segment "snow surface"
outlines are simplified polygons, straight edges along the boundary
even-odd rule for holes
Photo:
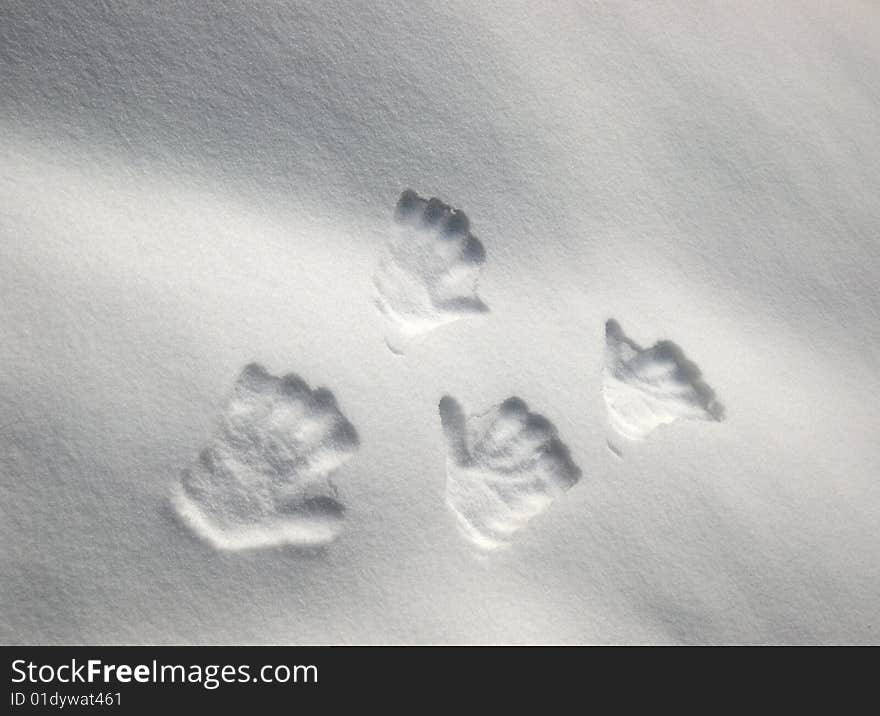
[[[641,440],[657,427],[685,419],[722,421],[724,413],[723,406],[718,402],[713,391],[702,379],[700,369],[687,359],[680,347],[669,341],[661,341],[648,348],[642,348],[626,336],[617,322],[611,319],[606,323],[606,356],[603,389],[610,423],[618,433],[631,440]]]
[[[377,307],[390,322],[385,341],[392,351],[403,354],[414,337],[450,322],[489,310],[476,294],[476,286],[485,256],[484,246],[469,231],[469,220],[463,211],[454,209],[436,198],[425,200],[410,189],[402,193],[395,210],[395,235],[383,255],[374,277]]]
[[[880,608],[880,8],[875,2],[450,2],[144,3],[4,0],[0,11],[0,643],[704,643],[878,642]],[[306,385],[326,387],[360,444],[333,473],[334,498],[345,509],[332,544],[219,550],[182,520],[171,499],[186,470],[214,443],[240,373],[256,361],[273,377],[296,373]],[[511,535],[509,548],[479,555],[447,505],[447,448],[437,404],[448,394],[474,415],[515,396],[553,425],[583,476]],[[465,212],[486,253],[479,272],[479,298],[490,310],[434,328],[395,355],[384,342],[388,320],[375,306],[374,274],[397,230],[394,208],[406,188]],[[606,322],[612,318],[635,345],[674,342],[724,406],[723,421],[677,420],[633,442],[613,429],[605,403]],[[265,423],[253,422],[241,434],[262,440]],[[271,432],[283,449],[300,449]]]
[[[452,396],[444,396],[438,406],[447,443],[447,478],[446,501],[464,534],[478,549],[489,551],[508,546],[512,536],[533,518],[546,510],[555,498],[578,482],[582,473],[572,461],[569,450],[559,438],[556,428],[546,417],[530,411],[524,401],[513,396],[485,413],[468,417]]]
[[[345,507],[336,500],[337,492],[329,477],[358,450],[357,432],[340,411],[332,393],[325,388],[313,390],[300,378],[292,373],[280,378],[268,374],[260,365],[250,364],[240,374],[212,445],[204,450],[192,467],[184,470],[180,485],[172,492],[172,502],[180,518],[197,534],[219,549],[247,549],[289,545],[298,547],[321,546],[333,541],[340,531]]]

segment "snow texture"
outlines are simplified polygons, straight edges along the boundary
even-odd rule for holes
[[[198,534],[218,548],[234,550],[287,544],[297,546],[319,546],[330,542],[340,531],[343,509],[328,478],[356,451],[359,442],[354,428],[339,411],[333,394],[324,387],[313,391],[297,375],[271,376],[258,364],[247,365],[235,384],[233,397],[223,415],[217,435],[192,467],[184,471],[179,488],[174,491],[173,502],[182,519]]]
[[[480,268],[486,258],[483,246],[470,232],[470,223],[464,212],[450,207],[436,198],[422,199],[411,189],[402,193],[395,210],[396,235],[389,244],[375,275],[374,282],[378,293],[377,306],[393,325],[385,340],[394,352],[402,352],[406,339],[424,333],[442,325],[473,314],[487,313],[488,307],[476,296],[476,286]]]
[[[506,546],[514,533],[547,509],[554,499],[578,482],[582,472],[573,463],[568,449],[558,438],[555,426],[543,416],[529,411],[525,402],[513,396],[486,413],[466,419],[459,404],[450,396],[444,396],[439,405],[442,425],[447,443],[447,474],[446,501],[466,538],[479,549],[489,551]]]
[[[723,420],[723,408],[715,398],[714,391],[702,380],[699,368],[686,359],[681,349],[670,341],[662,341],[644,349],[625,336],[619,324],[613,320],[606,322],[606,358],[603,389],[611,425],[623,436],[633,440],[642,439],[657,427],[683,419],[719,421]]]
[[[399,0],[176,3],[3,0],[0,13],[0,638],[3,644],[877,643],[880,626],[880,155],[880,8],[876,2],[811,0],[616,2],[493,0],[413,4]],[[451,461],[437,411],[442,395],[461,399],[464,429],[455,429]],[[527,430],[512,432],[533,411],[553,421],[571,459]],[[505,418],[499,409],[511,395],[529,406]],[[283,392],[289,370],[312,385]],[[493,422],[512,427],[510,440],[496,439]],[[266,367],[237,384],[244,365]]]

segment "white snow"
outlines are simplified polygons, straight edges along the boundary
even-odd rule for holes
[[[374,277],[377,307],[390,321],[385,341],[393,352],[403,353],[414,337],[450,322],[473,315],[488,312],[488,307],[476,296],[476,284],[486,255],[481,243],[469,232],[469,221],[464,211],[453,209],[436,198],[425,200],[410,189],[402,193],[395,210],[395,236],[384,252]]]
[[[184,470],[180,485],[175,487],[171,499],[183,522],[210,543],[221,549],[245,549],[289,545],[297,547],[322,546],[332,541],[340,531],[344,507],[335,499],[337,494],[329,478],[356,452],[358,440],[355,428],[343,416],[331,392],[326,389],[311,390],[297,375],[289,374],[281,378],[269,375],[260,365],[249,364],[239,377],[215,438],[191,468]]]
[[[544,416],[531,412],[522,400],[512,397],[485,413],[466,417],[460,405],[450,396],[444,396],[439,405],[442,425],[447,442],[447,478],[446,501],[464,534],[478,549],[488,551],[508,546],[511,537],[533,518],[546,510],[555,498],[578,482],[582,472],[572,462],[568,449],[559,438],[555,426]]]
[[[612,319],[606,323],[606,352],[603,391],[609,414],[609,422],[619,434],[633,440],[641,440],[657,427],[685,419],[723,421],[723,407],[717,400],[712,390],[702,379],[699,368],[685,357],[680,347],[669,341],[659,342],[648,348],[642,348],[626,336],[617,322]]]
[[[330,2],[148,5],[9,0],[0,10],[0,641],[4,643],[876,643],[880,626],[880,114],[880,8],[873,2],[472,3]],[[220,511],[250,525],[247,549],[211,537],[176,511],[171,497],[203,450],[228,447],[222,431],[237,378],[253,362],[328,391],[359,444],[315,473],[318,497],[344,505],[342,516],[279,539],[275,493],[262,512]],[[528,508],[501,518],[506,548],[486,554],[465,537],[448,501],[447,448],[437,404],[448,394],[474,416],[515,396],[550,422],[583,477],[564,491],[512,491]],[[491,310],[432,327],[397,355],[385,343],[390,319],[376,308],[376,269],[401,235],[394,208],[406,188],[464,213],[484,249],[477,299]],[[615,429],[606,405],[606,321],[618,321],[631,347],[675,344],[724,407],[723,420],[675,420],[632,441]],[[301,485],[302,445],[269,425],[293,425],[272,407],[232,432],[254,442],[244,453],[260,484]],[[661,420],[708,404],[652,361],[627,387],[660,382]],[[410,273],[420,291],[444,274],[419,259]],[[289,451],[282,470],[266,456]],[[430,248],[436,236],[409,231]]]

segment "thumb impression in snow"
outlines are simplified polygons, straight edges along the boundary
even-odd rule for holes
[[[469,463],[469,455],[466,438],[465,418],[460,404],[451,396],[447,395],[440,400],[439,407],[440,417],[449,455],[457,464],[462,465]]]

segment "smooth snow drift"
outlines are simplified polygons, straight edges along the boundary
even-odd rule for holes
[[[548,508],[554,499],[578,482],[582,472],[572,461],[568,448],[559,440],[555,426],[543,416],[529,411],[525,402],[513,396],[485,413],[466,418],[456,400],[446,395],[439,403],[441,421],[447,444],[447,474],[446,501],[466,538],[478,548],[489,551],[507,545],[514,533]]]
[[[416,4],[404,0],[186,3],[3,0],[0,9],[0,635],[2,644],[294,644],[877,643],[880,632],[880,3],[869,0],[671,0],[664,2],[461,0]],[[522,406],[499,407],[512,395],[553,421],[571,463]],[[603,335],[609,317],[623,326]]]
[[[231,550],[287,544],[298,546],[315,546],[329,543],[341,529],[343,508],[327,478],[355,452],[359,442],[353,426],[341,413],[331,392],[324,388],[311,391],[304,381],[292,374],[280,378],[269,375],[260,365],[248,364],[235,384],[234,394],[222,418],[214,441],[184,475],[172,499],[182,519],[199,535],[218,548]]]
[[[395,210],[396,229],[373,279],[378,293],[377,306],[390,322],[387,343],[394,352],[401,352],[410,338],[469,315],[488,312],[488,308],[475,294],[480,268],[486,257],[481,242],[469,233],[469,220],[463,211],[454,209],[435,198],[425,200],[410,189],[402,193]]]
[[[625,336],[617,321],[609,320],[606,324],[606,358],[603,389],[611,425],[623,436],[632,440],[641,440],[657,427],[683,419],[722,421],[725,410],[715,398],[714,391],[702,380],[699,368],[686,359],[680,348],[670,341],[661,341],[648,348],[643,348]]]

